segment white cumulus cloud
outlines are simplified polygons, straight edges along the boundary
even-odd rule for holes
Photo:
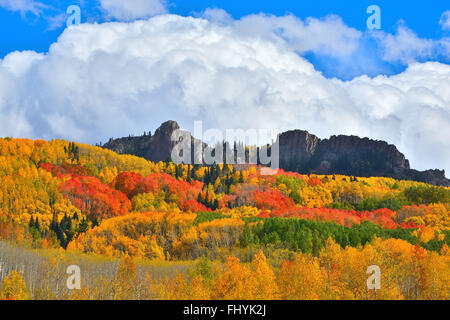
[[[371,36],[380,42],[380,48],[383,60],[393,63],[400,63],[404,65],[407,65],[414,62],[427,59],[436,59],[440,57],[450,61],[450,38],[432,39],[420,38],[415,32],[404,25],[399,25],[395,34],[392,34],[381,31],[374,32]]]
[[[330,15],[320,19],[309,17],[304,21],[297,17],[291,14],[281,17],[263,14],[245,16],[239,20],[231,21],[226,19],[227,17],[223,12],[220,16],[220,11],[205,11],[206,18],[212,17],[211,21],[216,22],[218,17],[226,17],[221,19],[226,21],[236,29],[241,34],[251,36],[256,36],[275,39],[280,38],[287,42],[296,51],[301,54],[311,52],[325,54],[331,56],[342,56],[349,55],[357,49],[362,33],[356,29],[346,26],[340,17],[335,15]]]
[[[0,0],[0,7],[2,7],[8,10],[14,11],[18,11],[23,15],[29,12],[30,12],[35,15],[38,16],[40,15],[43,9],[47,8],[48,7],[44,4],[40,2],[32,0]]]
[[[192,130],[193,120],[203,120],[205,128],[262,128],[284,130],[298,128],[307,130],[324,138],[334,134],[352,134],[385,140],[396,145],[411,161],[412,166],[420,169],[443,168],[450,172],[450,66],[439,62],[413,63],[403,72],[394,76],[358,77],[350,81],[326,78],[310,63],[298,54],[298,50],[314,50],[322,45],[319,40],[303,44],[296,42],[300,35],[281,30],[273,32],[274,17],[261,22],[261,16],[254,16],[247,21],[229,22],[226,15],[214,15],[219,20],[169,15],[160,15],[150,19],[127,23],[84,24],[67,29],[45,55],[29,52],[13,52],[0,62],[0,136],[12,136],[50,139],[57,137],[93,143],[116,137],[155,129],[161,122],[170,119],[179,121],[184,128]],[[300,22],[291,17],[274,22],[278,27]],[[313,32],[322,28],[314,25],[326,20],[309,21],[303,24]],[[262,26],[265,22],[269,27],[266,33],[260,28],[251,29],[252,20]],[[340,21],[330,17],[332,23],[339,25]],[[350,31],[350,39],[359,35]]]
[[[450,30],[450,10],[446,11],[441,15],[440,21],[440,24],[443,30]]]
[[[402,25],[398,27],[396,35],[382,32],[375,33],[375,36],[383,42],[384,54],[384,60],[392,62],[401,62],[404,64],[408,64],[414,62],[419,58],[432,57],[435,44],[434,40],[420,38],[410,29]]]
[[[122,21],[132,21],[138,19],[148,18],[155,15],[166,13],[167,11],[165,7],[164,0],[100,0],[100,4],[109,17]]]

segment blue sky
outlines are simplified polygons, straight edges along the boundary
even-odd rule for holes
[[[184,1],[174,2],[173,12],[185,15],[196,11],[200,11],[207,7],[214,7],[221,8],[232,14],[236,19],[249,14],[261,12],[277,15],[283,15],[287,13],[292,13],[301,18],[305,18],[310,16],[317,17],[321,17],[330,14],[336,14],[341,16],[346,24],[357,29],[361,30],[366,28],[366,20],[368,16],[366,12],[367,7],[374,4],[379,6],[382,10],[382,28],[388,31],[401,19],[407,21],[408,25],[412,28],[422,37],[439,37],[441,33],[438,23],[440,17],[442,13],[450,8],[449,2],[445,0],[431,0],[427,2],[416,0],[404,1],[406,0],[387,0],[383,1],[377,0],[343,0],[339,1],[333,0],[299,1],[280,0],[276,1],[267,0],[253,1],[255,0],[243,1],[230,0],[228,1],[211,1],[194,0],[190,1]]]
[[[161,0],[0,0],[0,136],[52,139],[57,138],[89,143],[105,142],[111,137],[121,137],[155,130],[164,121],[175,120],[192,132],[194,121],[201,120],[206,127],[223,130],[244,128],[265,129],[281,132],[292,129],[304,129],[324,139],[337,134],[355,135],[386,141],[395,145],[410,160],[412,167],[420,169],[436,168],[450,170],[450,4],[448,0],[413,1],[387,0],[243,1]],[[381,8],[381,30],[367,30],[367,10],[371,4]],[[82,25],[66,27],[68,5],[80,5]]]
[[[263,13],[281,16],[288,14],[292,14],[302,19],[309,17],[321,18],[331,14],[339,15],[347,26],[362,31],[367,30],[366,21],[369,16],[366,12],[367,6],[375,4],[381,8],[381,29],[387,33],[394,33],[400,24],[407,26],[420,38],[429,39],[439,39],[450,36],[450,30],[443,30],[439,24],[441,16],[450,6],[448,0],[431,0],[427,2],[416,0],[400,0],[396,1],[388,0],[347,0],[343,1],[329,0],[304,1],[272,0],[245,1],[239,0],[207,0],[170,0],[165,3],[168,12],[185,16],[196,16],[208,8],[222,8],[236,20],[251,14]],[[65,27],[65,12],[68,6],[74,4],[79,5],[82,11],[82,22],[93,22],[118,21],[113,17],[108,17],[102,9],[99,0],[72,0],[34,1],[44,4],[46,8],[41,8],[39,13],[14,11],[5,7],[1,8],[2,2],[14,0],[0,0],[0,19],[2,27],[0,31],[0,58],[13,51],[33,50],[39,52],[47,52],[51,44],[55,42]],[[306,52],[302,55],[313,63],[316,69],[322,72],[328,77],[336,77],[347,80],[362,74],[373,76],[380,74],[385,74],[389,75],[401,72],[406,68],[406,64],[389,61],[381,62],[377,56],[372,57],[378,63],[369,65],[355,57],[353,67],[345,66],[343,71],[336,66],[342,62],[323,54]],[[449,56],[438,55],[431,57],[418,57],[417,61],[423,62],[428,61],[450,62]],[[372,44],[369,40],[364,45],[365,50],[364,57],[374,55],[371,48]],[[22,0],[26,3],[34,0]]]

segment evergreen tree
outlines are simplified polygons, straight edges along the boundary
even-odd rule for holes
[[[30,217],[29,225],[28,225],[30,229],[35,226],[35,222],[33,216]]]
[[[87,220],[83,218],[83,219],[79,225],[78,228],[78,233],[83,233],[87,231],[88,231],[89,227]]]
[[[219,207],[219,203],[217,199],[215,199],[212,206],[212,210],[217,210]]]
[[[41,230],[38,217],[36,217],[35,223],[35,227],[38,232],[41,233]]]
[[[194,165],[191,171],[191,179],[193,180],[197,180],[199,179],[197,173],[197,168],[198,170],[197,166],[199,165]]]

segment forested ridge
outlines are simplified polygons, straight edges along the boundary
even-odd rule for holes
[[[61,140],[45,141],[7,138],[0,140],[0,273],[1,286],[0,298],[7,299],[372,299],[448,299],[450,295],[450,189],[413,181],[396,180],[391,178],[304,174],[281,171],[274,175],[261,175],[259,166],[237,167],[229,165],[202,166],[176,165],[170,162],[151,162],[139,157],[118,154],[98,147]],[[57,283],[65,278],[50,279],[45,270],[55,269],[63,275],[68,263],[85,265],[86,272],[81,290],[65,290]],[[375,296],[366,287],[368,265],[380,265],[383,286]]]

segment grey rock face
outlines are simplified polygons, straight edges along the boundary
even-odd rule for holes
[[[176,121],[167,121],[160,126],[155,132],[154,135],[149,134],[149,135],[137,137],[128,137],[111,140],[102,147],[108,149],[120,154],[129,154],[139,156],[151,161],[158,162],[167,160],[175,143],[171,141],[172,132],[180,128]]]
[[[391,177],[399,179],[420,181],[436,185],[450,186],[450,180],[445,177],[445,170],[435,170],[419,171],[411,169],[409,162],[401,152],[395,146],[383,141],[379,141],[353,136],[340,135],[321,140],[305,131],[295,130],[280,134],[280,166],[286,170],[304,173],[331,174],[342,174],[358,176],[380,176]]]
[[[443,170],[435,170],[419,171],[411,169],[409,162],[405,157],[395,146],[383,141],[379,141],[353,136],[340,135],[321,140],[317,136],[301,130],[293,130],[282,133],[279,138],[279,147],[280,167],[286,170],[304,173],[331,174],[343,174],[355,176],[382,176],[400,179],[420,181],[436,185],[450,186],[450,180],[446,178]],[[170,160],[171,152],[176,143],[171,140],[172,133],[181,127],[174,121],[167,121],[160,126],[153,135],[112,139],[102,147],[115,151],[120,154],[129,154],[139,156],[154,162]],[[192,145],[196,140],[192,138]],[[202,143],[203,148],[207,145]]]

